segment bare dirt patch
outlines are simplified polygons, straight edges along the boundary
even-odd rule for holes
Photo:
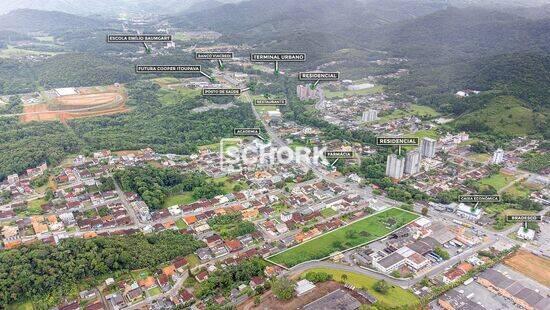
[[[48,104],[33,104],[24,106],[23,114],[20,118],[21,122],[40,121],[50,121],[59,120],[63,122],[72,119],[108,115],[128,112],[129,110],[125,105],[127,97],[122,87],[111,86],[100,86],[96,87],[79,88],[79,95],[74,95],[58,97],[51,99]]]
[[[527,276],[548,287],[550,287],[550,260],[533,254],[529,252],[520,250],[514,255],[504,261],[504,264],[521,273]]]

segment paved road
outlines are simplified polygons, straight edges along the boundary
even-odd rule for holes
[[[379,279],[383,279],[390,283],[397,285],[403,288],[409,288],[420,281],[425,277],[431,277],[441,273],[446,269],[465,259],[474,253],[480,250],[491,246],[498,241],[494,238],[489,238],[484,242],[474,247],[473,247],[454,257],[418,274],[413,278],[400,279],[392,277],[386,274],[368,269],[357,266],[351,266],[324,261],[307,262],[293,267],[289,269],[286,274],[296,275],[313,268],[329,268],[343,271],[354,272]]]

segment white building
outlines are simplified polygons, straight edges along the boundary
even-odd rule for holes
[[[370,122],[375,121],[378,119],[378,111],[376,110],[370,109],[368,110],[363,112],[362,117],[362,121],[366,122]]]
[[[19,178],[17,174],[12,174],[7,177],[7,180],[9,184],[14,184],[18,182],[19,182]]]
[[[395,252],[379,260],[373,261],[373,266],[377,269],[385,273],[390,273],[393,271],[398,269],[406,263],[405,259],[402,255],[397,252]]]
[[[492,164],[501,164],[504,160],[504,152],[503,150],[499,148],[494,153],[492,159]]]
[[[420,154],[418,150],[414,150],[409,152],[406,154],[404,172],[408,174],[415,174],[419,172],[420,170]]]
[[[422,157],[433,158],[435,155],[436,144],[436,140],[426,137],[424,139],[423,137],[421,144],[420,149]]]
[[[535,231],[531,229],[525,229],[523,226],[519,228],[517,232],[517,237],[526,240],[533,240],[535,236]]]
[[[305,279],[301,280],[296,283],[295,291],[297,296],[300,296],[312,290],[316,287],[313,283]]]
[[[405,164],[405,160],[404,158],[400,158],[395,154],[390,154],[387,158],[386,171],[386,175],[392,178],[397,179],[401,179],[403,176],[404,168]]]
[[[481,218],[482,212],[481,208],[475,208],[467,205],[463,203],[461,203],[457,206],[456,211],[457,215],[466,218],[470,220],[477,220]]]

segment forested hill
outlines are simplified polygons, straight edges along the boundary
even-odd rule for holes
[[[103,22],[95,19],[54,11],[45,11],[29,9],[19,9],[0,16],[0,30],[13,30],[21,33],[42,31],[45,32],[53,32],[61,30],[76,29],[92,29],[104,26]]]
[[[440,63],[445,63],[458,59],[472,59],[487,56],[518,52],[543,53],[550,53],[550,19],[532,20],[506,13],[477,8],[455,8],[451,7],[425,16],[385,27],[377,33],[367,33],[362,36],[364,40],[369,40],[379,48],[391,51],[400,55],[404,55],[408,58]]]
[[[38,86],[49,88],[73,86],[87,86],[111,84],[117,82],[121,83],[131,81],[136,78],[131,64],[120,60],[98,55],[78,53],[80,54],[60,54],[40,62],[32,63],[26,63],[15,60],[0,60],[0,93],[5,94],[13,94],[29,92],[36,90]]]
[[[378,24],[382,24],[386,22],[365,10],[363,4],[353,0],[346,1],[330,0],[314,0],[306,1],[284,0],[253,0],[236,4],[229,4],[207,10],[175,17],[171,20],[178,25],[193,25],[217,31],[227,35],[233,35],[238,34],[244,38],[260,40],[279,36],[283,34],[291,34],[297,31],[311,31],[342,35],[350,31],[354,28],[361,29]]]
[[[529,108],[540,109],[550,109],[550,54],[514,53],[487,57],[440,66],[433,66],[415,67],[409,76],[390,82],[396,90],[419,98],[419,102],[434,106],[445,111],[460,114],[464,112],[463,107],[459,106],[450,107],[444,107],[446,101],[442,101],[442,96],[452,98],[456,91],[466,89],[472,89],[484,91],[495,90],[507,95],[511,95],[523,100]]]

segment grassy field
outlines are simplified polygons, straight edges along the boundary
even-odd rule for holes
[[[200,89],[179,88],[176,90],[171,90],[163,89],[159,90],[159,98],[162,104],[171,105],[179,102],[193,98],[200,95]]]
[[[192,203],[198,200],[194,198],[192,192],[186,192],[178,195],[174,195],[167,198],[163,206],[167,208],[176,205],[183,205]]]
[[[396,308],[401,307],[404,309],[415,308],[413,306],[419,303],[418,298],[411,292],[396,286],[391,286],[390,290],[385,294],[381,294],[374,290],[374,286],[378,280],[367,276],[356,273],[324,268],[316,268],[305,271],[303,275],[308,272],[324,272],[332,275],[333,279],[336,281],[340,281],[344,273],[347,277],[346,282],[358,288],[363,288],[376,298],[379,302],[388,308]]]
[[[60,53],[56,52],[53,52],[35,51],[17,48],[12,46],[8,45],[8,47],[4,49],[0,49],[0,58],[5,58],[22,57],[30,55],[51,55],[49,56],[55,55]]]
[[[267,258],[272,262],[289,267],[291,267],[303,262],[320,259],[324,258],[336,252],[345,250],[370,242],[386,235],[392,231],[401,227],[418,217],[418,215],[396,208],[392,208],[358,220],[348,225],[327,233]]]
[[[321,215],[326,218],[336,215],[337,213],[334,209],[330,208],[324,208],[324,209],[320,211]]]
[[[519,197],[527,197],[531,194],[532,190],[520,183],[517,183],[505,190],[505,192],[514,196]]]
[[[159,287],[155,287],[148,290],[148,292],[149,296],[153,297],[158,295],[162,293],[162,291]]]
[[[536,131],[534,125],[533,119],[535,115],[533,111],[523,106],[523,102],[513,97],[501,96],[494,99],[484,108],[475,112],[465,115],[455,121],[455,125],[459,125],[465,123],[476,122],[486,124],[493,132],[515,136],[524,136]]]
[[[7,310],[33,310],[34,308],[32,302],[26,302],[24,303],[19,303],[7,306]]]
[[[491,157],[491,155],[490,154],[482,153],[473,153],[475,154],[468,155],[468,159],[481,163],[484,163],[488,161]]]
[[[189,267],[192,268],[200,264],[200,260],[196,254],[190,254],[185,257],[189,264]]]
[[[175,223],[177,228],[179,229],[183,229],[187,228],[188,225],[181,219],[178,219]]]
[[[499,173],[486,178],[482,179],[479,181],[481,185],[489,185],[493,187],[497,190],[499,190],[514,180],[515,178],[514,176],[502,174],[503,173]]]
[[[384,91],[384,86],[380,85],[373,86],[375,87],[364,89],[358,90],[336,91],[330,91],[326,90],[325,89],[324,94],[327,99],[342,98],[350,96],[365,95],[380,93]]]

